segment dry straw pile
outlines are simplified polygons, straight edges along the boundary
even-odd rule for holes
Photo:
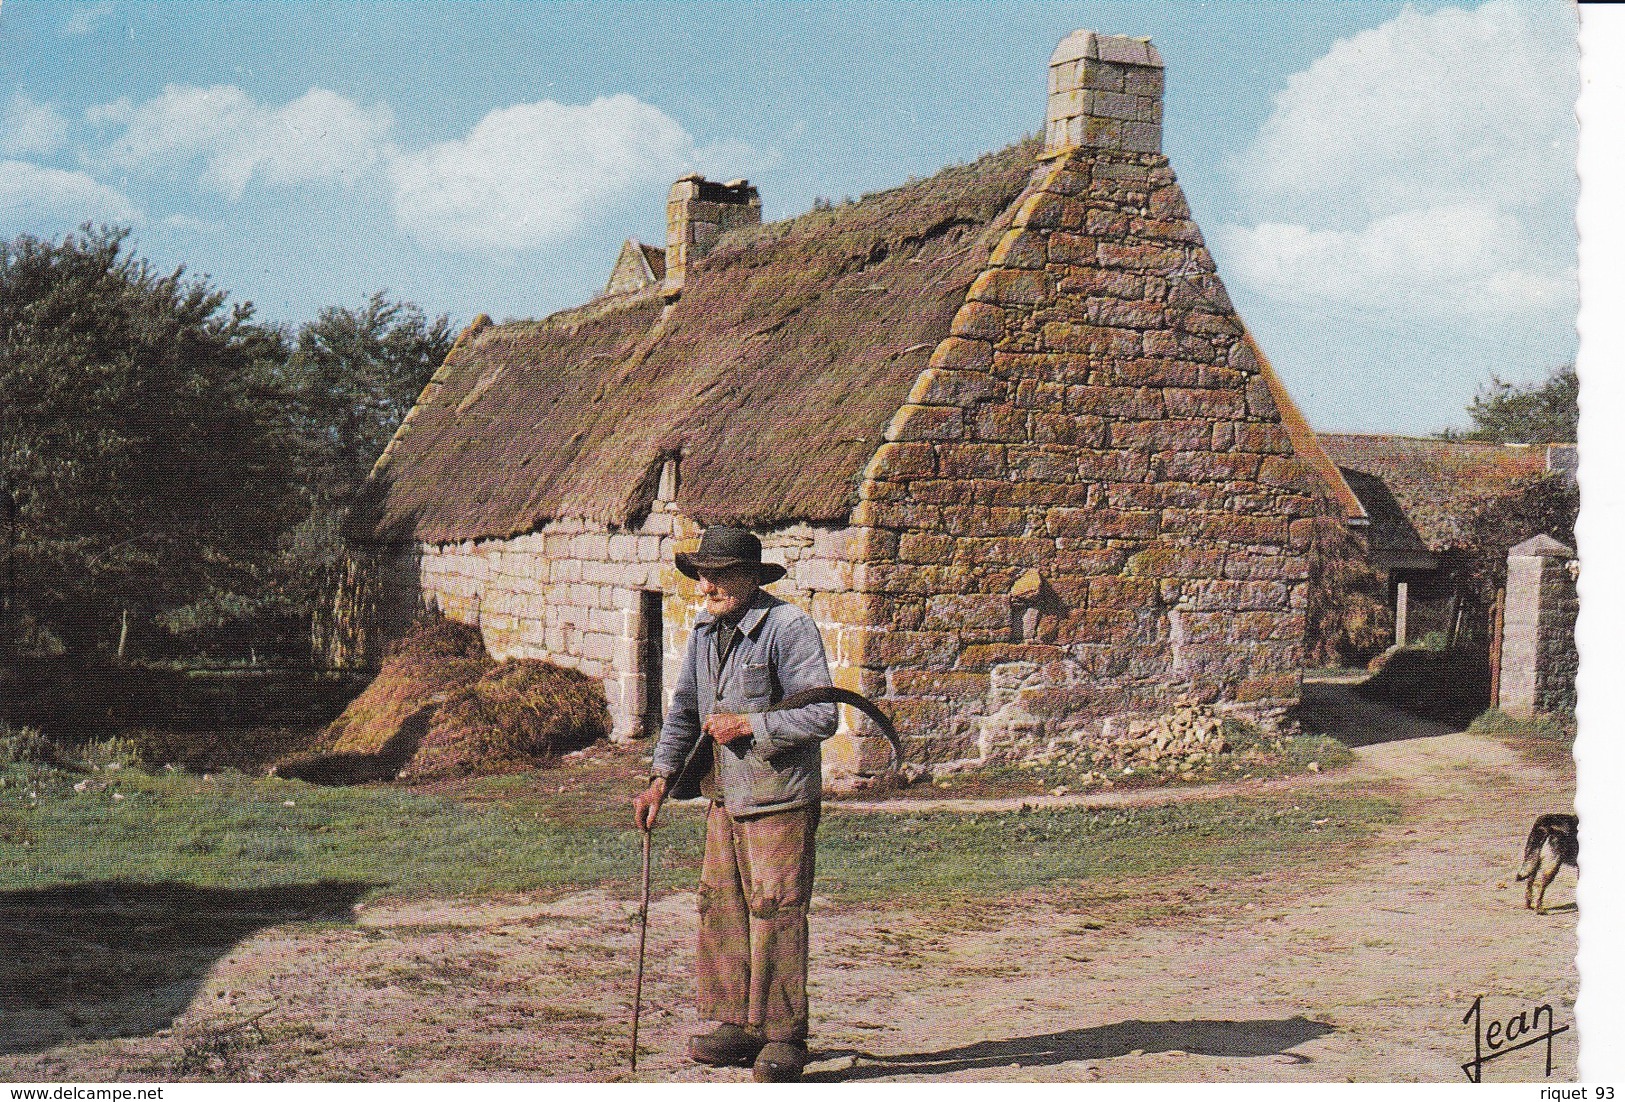
[[[486,655],[478,629],[436,618],[422,623],[391,649],[374,681],[323,734],[330,751],[288,759],[272,769],[277,775],[332,785],[396,779],[422,780],[523,770],[608,736],[609,719],[601,685],[582,674],[537,660],[515,659],[498,662]]]

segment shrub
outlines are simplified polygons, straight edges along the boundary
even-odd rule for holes
[[[1392,612],[1387,604],[1385,579],[1370,566],[1364,540],[1350,531],[1334,504],[1323,500],[1313,523],[1305,646],[1310,663],[1333,665],[1361,663],[1378,651],[1392,634]]]
[[[9,724],[0,724],[0,764],[54,764],[60,757],[60,750],[35,728],[27,726],[15,727]]]
[[[144,763],[144,757],[140,745],[131,738],[112,737],[76,746],[76,757],[94,768],[140,768]]]
[[[71,748],[65,748],[33,727],[0,724],[0,766],[7,765],[43,766],[50,770],[81,773],[101,769],[141,768],[142,760],[136,743],[128,739],[114,738],[71,744]]]
[[[1365,697],[1402,708],[1419,715],[1453,725],[1465,725],[1487,707],[1490,693],[1490,671],[1487,651],[1477,648],[1458,648],[1451,650],[1404,647],[1387,652],[1374,674],[1356,689]]]

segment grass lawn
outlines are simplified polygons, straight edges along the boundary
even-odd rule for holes
[[[1500,740],[1515,749],[1528,760],[1571,776],[1576,768],[1573,753],[1576,730],[1574,717],[1570,715],[1539,713],[1526,718],[1517,718],[1492,708],[1474,719],[1468,729],[1472,733],[1486,735]]]
[[[1399,814],[1393,801],[1354,794],[1203,800],[1145,808],[1099,809],[1077,808],[996,813],[838,814],[827,817],[819,839],[820,891],[843,900],[896,899],[918,896],[949,900],[1002,895],[1059,882],[1132,879],[1160,874],[1218,868],[1238,877],[1282,863],[1291,866],[1329,860]]]
[[[196,888],[242,890],[340,883],[364,886],[372,896],[466,895],[606,887],[621,893],[634,891],[640,842],[630,823],[629,801],[644,773],[637,754],[597,747],[572,761],[532,772],[411,789],[389,785],[331,788],[231,772],[209,776],[123,767],[79,774],[24,762],[0,766],[0,894],[22,893],[80,885],[165,883]],[[1155,808],[958,814],[851,813],[830,807],[819,837],[820,893],[839,901],[998,895],[1051,883],[1224,865],[1238,871],[1272,862],[1328,858],[1398,815],[1394,803],[1362,793],[1321,792],[1312,796],[1203,800]],[[695,880],[702,843],[698,808],[669,806],[656,833],[659,889],[689,888]]]
[[[331,881],[368,884],[389,895],[460,894],[585,887],[630,875],[639,849],[635,831],[610,827],[607,813],[568,823],[554,819],[545,802],[525,795],[509,801],[470,802],[381,785],[337,789],[231,773],[206,777],[187,773],[151,774],[128,768],[90,775],[98,790],[74,791],[77,774],[36,772],[26,779],[11,765],[0,779],[0,892],[106,881],[175,882],[200,887],[255,888]],[[698,816],[673,816],[658,839],[678,853],[699,847]],[[663,887],[688,882],[673,869],[675,854],[662,854]]]

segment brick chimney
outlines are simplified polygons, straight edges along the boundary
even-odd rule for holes
[[[1162,59],[1149,39],[1102,35],[1079,29],[1062,40],[1050,59],[1048,103],[1043,157],[1054,157],[1074,148],[1085,147],[1139,153],[1160,153],[1164,76]]]
[[[688,263],[704,255],[724,232],[738,227],[761,224],[761,206],[757,189],[743,179],[722,183],[709,181],[699,174],[689,174],[677,180],[668,194],[666,268],[663,291],[668,297],[676,297],[682,289]]]

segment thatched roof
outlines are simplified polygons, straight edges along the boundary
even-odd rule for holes
[[[1366,524],[1362,531],[1368,550],[1381,566],[1423,569],[1433,569],[1438,564],[1428,545],[1411,523],[1402,506],[1379,476],[1350,469],[1342,472],[1345,482],[1361,503]]]
[[[699,520],[767,526],[795,521],[843,522],[854,503],[861,471],[987,259],[1034,171],[1037,142],[1025,142],[929,179],[787,221],[732,231],[688,271],[683,294],[664,321],[657,289],[604,300],[536,322],[509,323],[464,335],[375,474],[381,502],[376,531],[434,542],[515,535],[559,517],[579,517],[614,526],[633,524],[651,506],[662,458],[682,455],[678,509]]]
[[[1523,492],[1547,475],[1545,448],[1380,435],[1323,433],[1318,435],[1322,447],[1338,467],[1370,516],[1369,544],[1374,551],[1439,553],[1472,546],[1471,522],[1487,505]]]

